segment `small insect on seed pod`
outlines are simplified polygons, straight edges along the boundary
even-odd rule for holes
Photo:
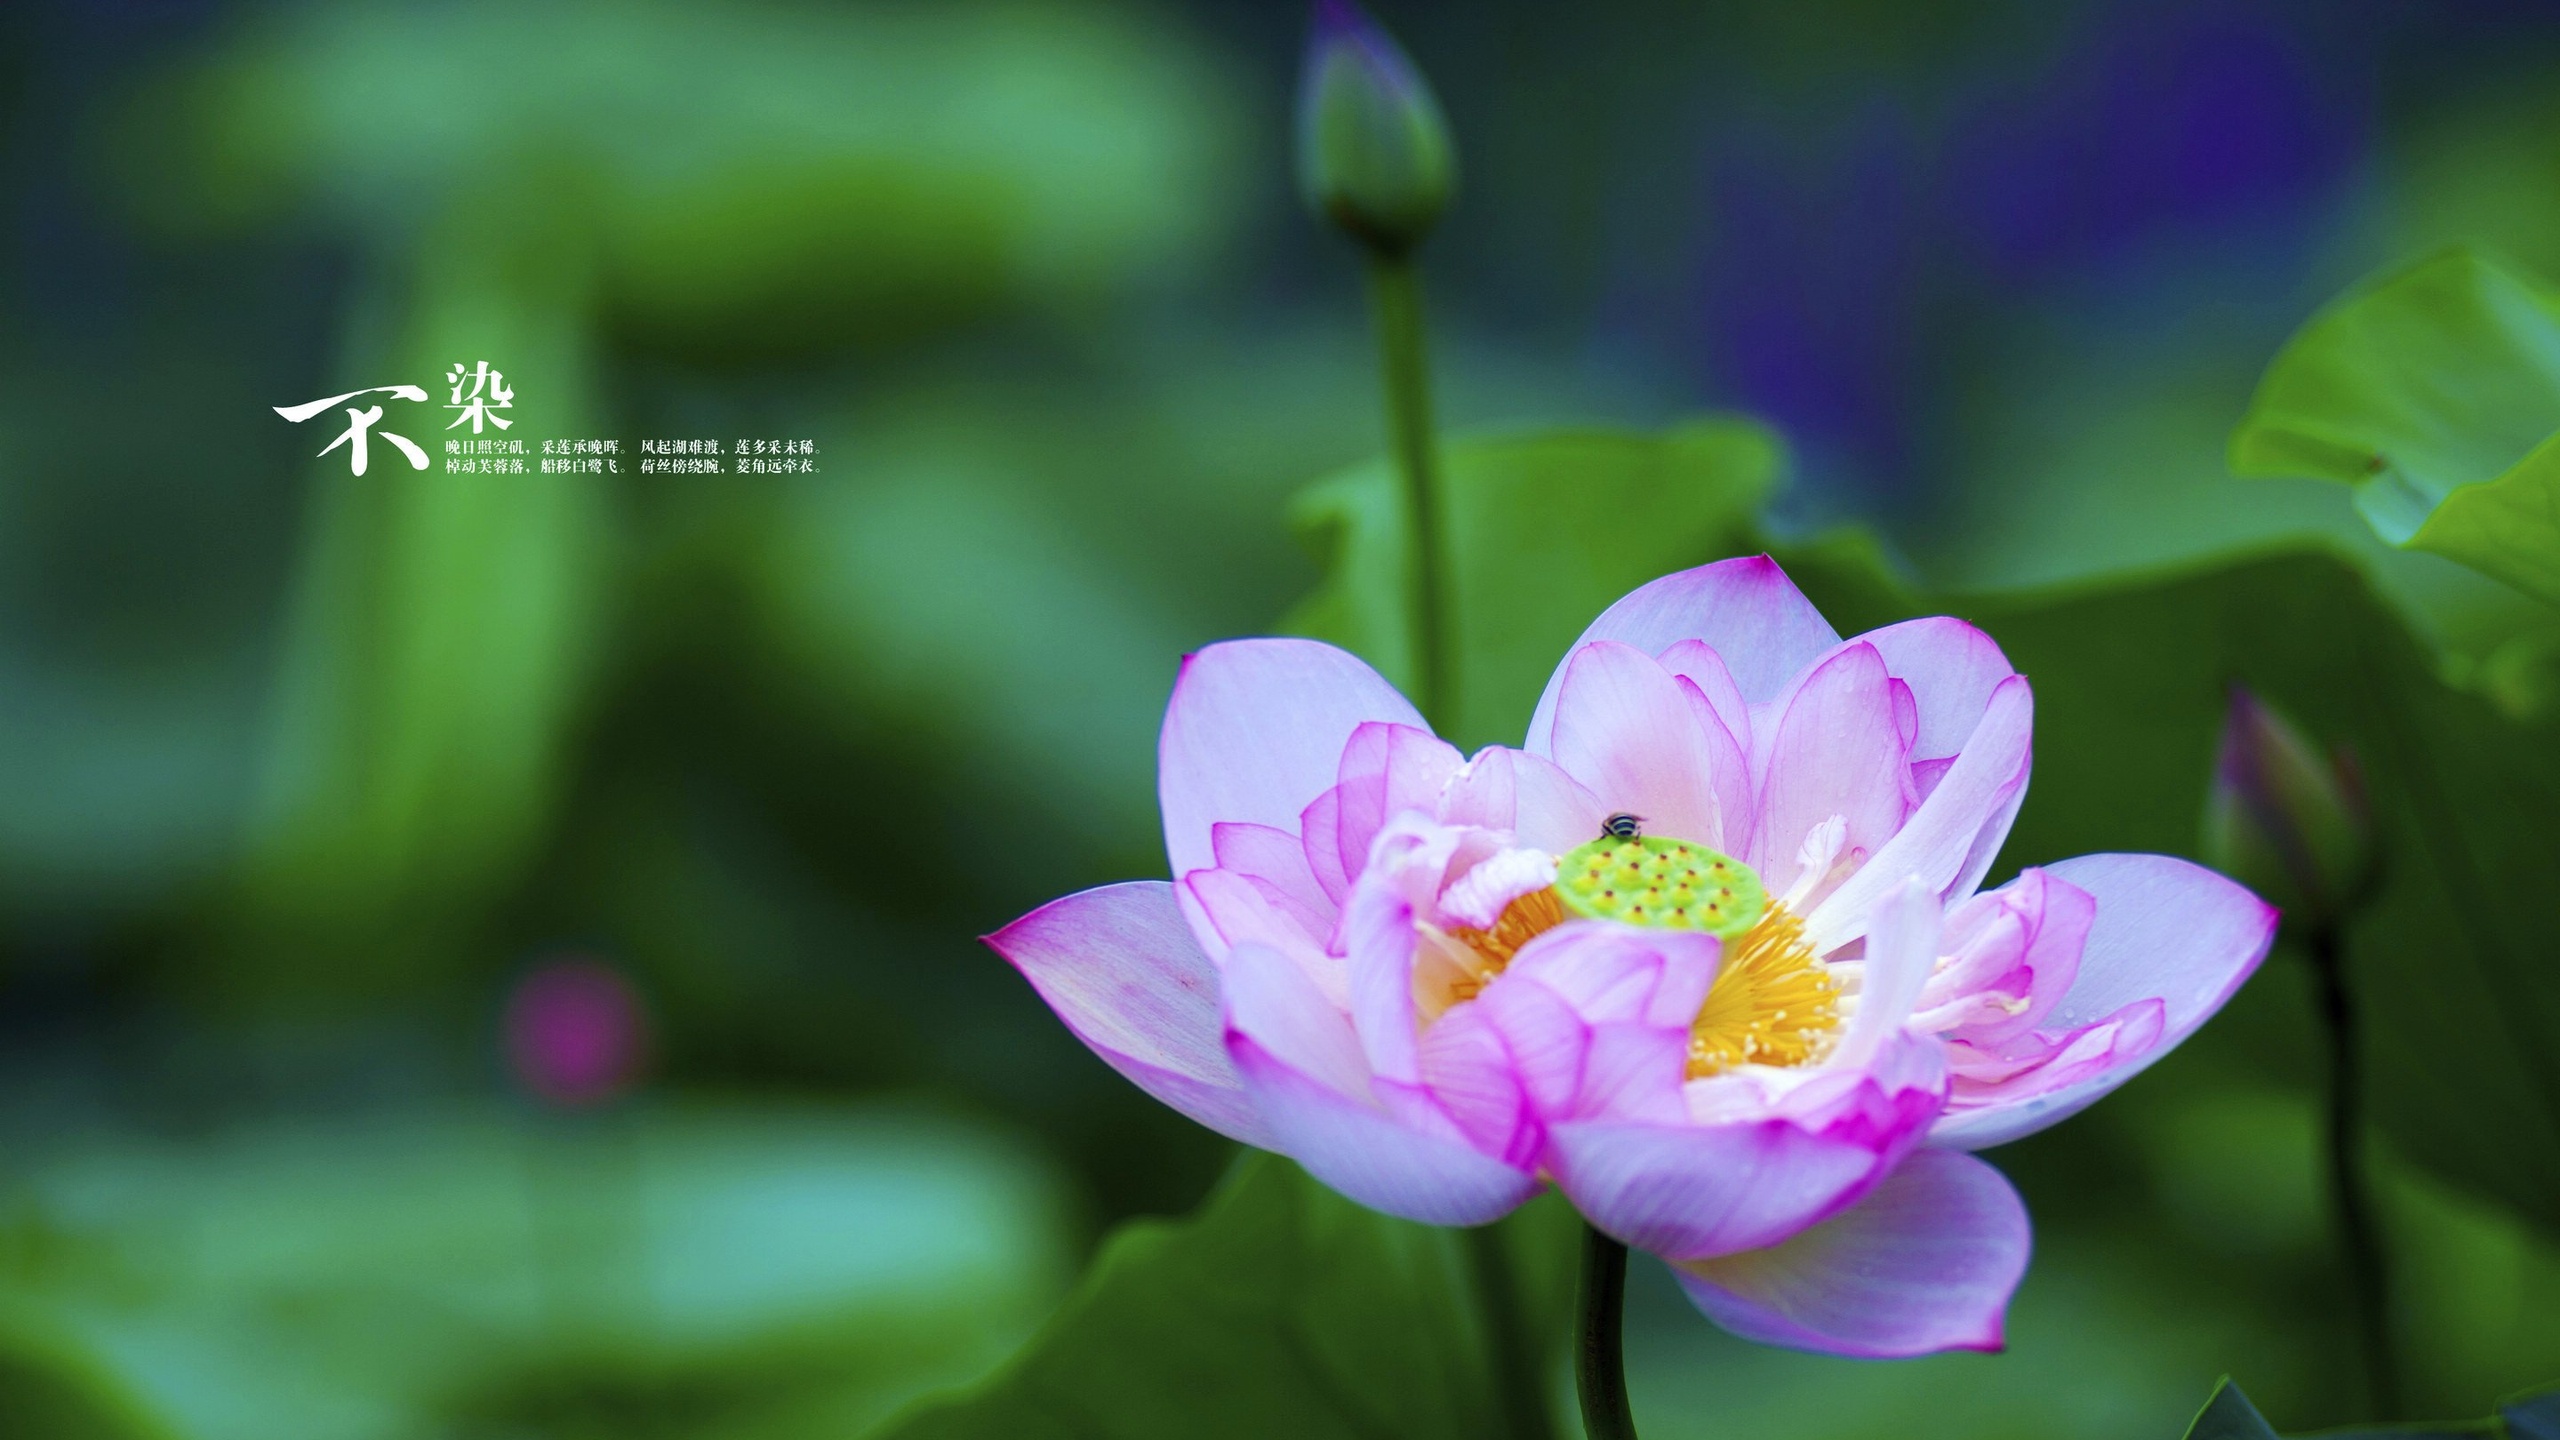
[[[1643,817],[1623,812],[1610,814],[1604,821],[1602,832],[1604,837],[1624,840],[1641,838]]]

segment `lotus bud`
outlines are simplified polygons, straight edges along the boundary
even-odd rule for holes
[[[1401,256],[1421,241],[1444,211],[1455,185],[1455,157],[1447,126],[1429,86],[1394,39],[1349,0],[1317,0],[1301,83],[1298,114],[1298,163],[1301,189],[1308,205],[1382,256]]]
[[[2207,860],[2307,925],[2334,925],[2356,903],[2370,876],[2373,857],[2371,822],[2361,775],[2352,753],[2343,747],[2324,757],[2290,720],[2235,683],[2205,821],[2204,847]]]

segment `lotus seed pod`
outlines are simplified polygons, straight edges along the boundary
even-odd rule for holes
[[[1622,838],[1607,836],[1575,848],[1559,860],[1555,889],[1566,910],[1577,916],[1659,928],[1697,930],[1728,938],[1747,932],[1767,910],[1767,897],[1758,876],[1743,863],[1692,842],[1662,837]]]

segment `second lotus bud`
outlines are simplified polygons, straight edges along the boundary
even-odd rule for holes
[[[2300,923],[2321,927],[2342,921],[2370,885],[2374,858],[2371,821],[2361,773],[2351,751],[2342,747],[2324,755],[2291,720],[2243,686],[2233,685],[2206,817],[2204,843],[2207,861],[2259,892]]]
[[[1301,188],[1308,205],[1381,254],[1400,255],[1418,243],[1435,224],[1454,190],[1456,163],[1447,125],[1429,86],[1392,37],[1348,0],[1318,0],[1302,77],[1298,113],[1298,165]]]

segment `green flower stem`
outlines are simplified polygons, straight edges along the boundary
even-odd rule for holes
[[[1370,268],[1372,300],[1380,346],[1391,450],[1402,485],[1407,520],[1410,643],[1421,712],[1444,737],[1449,737],[1455,699],[1454,659],[1445,555],[1444,523],[1419,275],[1408,253],[1374,254]]]
[[[1627,1249],[1624,1244],[1586,1224],[1579,1294],[1575,1360],[1581,1414],[1587,1440],[1636,1440],[1625,1387],[1622,1336]]]
[[[2390,1327],[2387,1262],[2376,1224],[2363,1155],[2363,1122],[2357,1012],[2344,972],[2342,937],[2336,925],[2322,923],[2310,931],[2306,942],[2329,1046],[2329,1097],[2326,1140],[2330,1191],[2336,1215],[2374,1419],[2399,1419],[2401,1399]]]
[[[1391,448],[1405,502],[1408,558],[1410,649],[1417,678],[1419,710],[1443,736],[1450,734],[1454,689],[1439,472],[1419,275],[1408,252],[1373,252],[1370,273]],[[1516,1281],[1502,1236],[1494,1226],[1466,1230],[1467,1257],[1485,1318],[1493,1365],[1513,1440],[1552,1440],[1552,1421],[1547,1410],[1539,1350],[1523,1326]]]
[[[1525,1325],[1516,1272],[1500,1225],[1481,1225],[1461,1231],[1487,1333],[1488,1357],[1511,1440],[1554,1440],[1553,1418],[1549,1410],[1542,1353]]]

